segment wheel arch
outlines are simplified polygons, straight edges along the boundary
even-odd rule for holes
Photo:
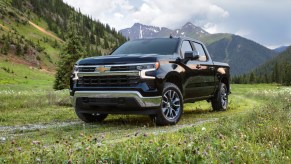
[[[165,76],[164,83],[167,82],[169,82],[175,84],[180,90],[183,96],[184,96],[183,92],[184,94],[183,84],[183,80],[180,74],[176,72],[170,72]]]
[[[224,83],[226,85],[228,94],[231,92],[230,83],[229,82],[229,78],[225,76],[222,76],[219,81],[221,82],[219,83]]]

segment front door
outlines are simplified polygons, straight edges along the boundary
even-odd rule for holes
[[[192,50],[185,50],[188,51],[193,51],[194,48],[198,53],[199,55],[200,56],[198,60],[192,60],[188,61],[186,65],[189,68],[186,74],[186,80],[184,88],[185,90],[185,99],[193,99],[211,96],[213,92],[215,87],[214,80],[214,69],[212,61],[208,59],[203,47],[200,43],[185,41],[184,41],[181,47],[181,53],[184,53],[183,49],[185,44],[189,44],[190,45]]]

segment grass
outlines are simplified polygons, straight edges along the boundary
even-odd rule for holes
[[[30,67],[30,68],[24,65],[18,64],[12,64],[12,63],[1,58],[0,59],[0,82],[1,90],[18,87],[15,91],[19,91],[19,89],[24,87],[26,89],[47,88],[51,88],[54,79],[51,73],[46,73],[37,69]]]
[[[179,123],[175,126],[156,127],[147,116],[125,115],[111,115],[102,123],[86,124],[78,120],[71,105],[68,90],[58,91],[53,91],[52,86],[54,78],[52,74],[43,72],[37,69],[29,68],[20,64],[13,64],[5,59],[7,56],[1,55],[0,60],[0,163],[199,163],[291,163],[291,120],[291,112],[290,108],[291,96],[290,88],[273,85],[232,85],[232,94],[229,101],[229,110],[222,112],[213,112],[209,103],[205,102],[200,102],[193,104],[186,104],[183,116]],[[27,39],[45,48],[45,52],[51,56],[52,64],[44,53],[40,53],[40,59],[47,67],[54,66],[61,48],[53,48],[54,39],[39,31],[28,24],[18,24],[13,20],[0,19],[0,23],[9,29],[3,29],[0,34],[5,34],[13,28],[17,29],[18,36],[22,35]],[[43,20],[32,14],[33,22],[47,29],[47,25]],[[229,34],[223,34],[211,41],[218,40]],[[7,7],[1,0],[0,5],[3,9]],[[47,43],[42,40],[48,38]],[[12,10],[9,6],[7,10]]]
[[[53,91],[48,88],[42,87],[36,90],[29,89],[21,90],[17,87],[6,86],[0,93],[0,99],[4,100],[0,107],[1,118],[0,137],[0,163],[65,163],[69,162],[80,163],[112,162],[121,163],[191,163],[195,162],[208,163],[290,163],[291,131],[291,114],[290,110],[291,92],[290,88],[273,85],[232,85],[232,94],[230,98],[230,107],[228,111],[222,112],[212,112],[209,104],[205,102],[185,105],[185,111],[180,122],[176,126],[156,127],[147,116],[110,115],[103,123],[95,124],[85,124],[78,120],[69,104],[68,91]],[[7,125],[9,129],[3,130]],[[11,89],[8,93],[7,88]]]

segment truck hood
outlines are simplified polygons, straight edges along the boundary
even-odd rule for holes
[[[148,54],[144,55],[138,54],[123,54],[121,55],[114,55],[104,56],[92,57],[79,60],[76,64],[79,65],[105,65],[118,64],[122,64],[139,63],[146,63],[155,62],[157,61],[157,57],[161,55],[155,54]],[[162,55],[165,56],[169,56],[167,55]]]

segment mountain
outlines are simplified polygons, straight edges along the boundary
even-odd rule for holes
[[[278,53],[281,53],[285,51],[285,49],[286,51],[289,46],[281,46],[272,50]]]
[[[232,80],[233,83],[276,83],[284,85],[291,85],[291,46],[286,49],[286,50],[270,60],[253,70],[246,74],[238,76],[233,77]]]
[[[31,67],[41,69],[52,72],[56,71],[56,65],[58,62],[63,51],[63,48],[67,41],[69,33],[73,32],[81,38],[83,47],[85,51],[83,56],[94,56],[104,54],[109,52],[114,48],[126,41],[126,39],[113,28],[98,21],[93,20],[91,17],[85,15],[66,4],[61,0],[51,0],[47,1],[39,0],[0,0],[0,61],[11,63],[11,68],[5,68],[5,70],[12,69],[14,64],[22,64]]]
[[[255,42],[237,35],[229,34],[224,34],[220,33],[216,34],[210,34],[204,30],[200,27],[196,26],[189,22],[188,22],[179,29],[172,30],[168,28],[164,27],[158,27],[143,25],[139,23],[135,23],[131,28],[124,29],[119,31],[124,37],[131,39],[135,39],[153,37],[168,37],[171,35],[177,37],[183,36],[194,38],[203,41],[206,45],[208,49],[210,54],[215,61],[226,62],[230,64],[231,68],[231,75],[238,75],[246,73],[264,63],[269,60],[277,54],[275,52]]]
[[[287,49],[272,59],[268,61],[245,76],[251,76],[249,75],[253,74],[256,76],[257,80],[257,82],[274,82],[289,85],[291,85],[291,47],[290,45]]]
[[[237,35],[229,34],[212,34],[206,37],[200,38],[207,46],[207,48],[213,60],[217,61],[226,62],[231,66],[231,75],[238,75],[246,73],[264,63],[274,57],[276,53],[269,49],[255,42]]]
[[[143,38],[160,37],[165,37],[165,36],[169,37],[170,35],[175,36],[190,36],[194,38],[199,38],[210,34],[201,28],[196,26],[189,22],[187,23],[179,29],[172,30],[168,28],[164,27],[158,27],[145,25],[138,23],[136,23],[130,28],[123,29],[119,31],[123,36],[130,39],[131,40]]]

